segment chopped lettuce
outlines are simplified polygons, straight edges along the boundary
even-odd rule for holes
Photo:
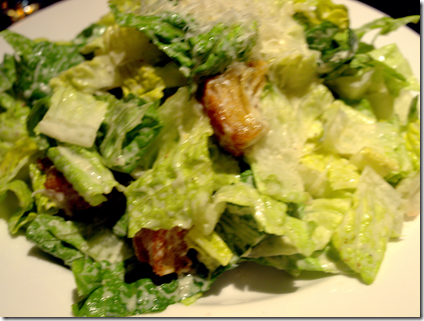
[[[357,29],[350,28],[347,7],[328,0],[198,1],[153,1],[109,0],[111,12],[67,42],[51,42],[44,39],[32,40],[6,29],[0,35],[16,50],[14,55],[6,54],[0,66],[0,201],[12,215],[7,216],[10,235],[25,229],[27,238],[72,269],[77,286],[77,302],[71,307],[76,317],[118,317],[160,311],[177,302],[191,304],[206,291],[219,275],[245,261],[251,261],[281,269],[296,277],[305,271],[357,275],[367,284],[374,282],[389,241],[401,237],[404,218],[418,215],[420,208],[420,125],[419,82],[396,44],[377,48],[361,41],[369,31],[384,35],[408,23],[419,21],[419,16],[377,19]],[[242,157],[235,157],[222,149],[202,105],[204,81],[222,73],[233,63],[250,63],[259,60],[265,63],[267,83],[255,105],[268,127],[266,135],[247,149]],[[147,262],[140,262],[140,251],[131,240],[140,229],[170,229],[177,226],[187,231],[184,238],[192,264],[188,272],[157,277]],[[92,208],[68,216],[44,186],[49,176],[38,167],[36,161],[47,157],[75,190]]]
[[[346,212],[342,222],[337,228],[332,237],[332,243],[339,253],[342,260],[354,271],[360,274],[361,278],[366,284],[370,284],[374,281],[384,256],[387,244],[389,240],[392,236],[399,236],[402,228],[403,214],[399,209],[401,201],[399,193],[370,167],[367,166],[362,173],[358,184],[358,188],[354,195],[354,205],[352,209]]]
[[[417,23],[420,19],[419,14],[414,16],[409,16],[395,19],[390,17],[385,17],[377,19],[371,22],[366,24],[359,28],[355,29],[355,32],[358,38],[360,39],[368,32],[375,29],[380,29],[378,35],[386,35],[391,32],[396,30],[401,27],[409,23]]]
[[[190,29],[196,27],[195,23],[177,13],[166,12],[155,15],[141,15],[137,16],[131,13],[124,13],[118,10],[117,6],[113,5],[111,7],[115,15],[116,20],[121,26],[135,28],[143,32],[160,49],[179,64],[184,75],[193,79],[198,79],[223,72],[230,63],[236,60],[241,61],[246,60],[251,50],[255,44],[257,36],[257,26],[254,21],[249,25],[245,25],[238,23],[228,26],[222,23],[218,23],[202,34],[194,35],[190,35]]]
[[[158,134],[162,126],[158,113],[156,110],[157,103],[147,103],[143,100],[138,98],[133,95],[131,95],[122,100],[118,100],[112,96],[108,97],[109,108],[104,121],[105,125],[105,136],[100,145],[100,152],[109,168],[119,171],[128,173],[132,172],[139,163],[149,145]]]
[[[78,293],[80,296],[80,301],[73,305],[73,311],[76,317],[118,317],[130,315],[138,315],[143,313],[163,311],[168,305],[184,300],[206,291],[220,273],[217,273],[209,278],[205,278],[191,274],[182,276],[170,282],[159,285],[154,284],[152,280],[145,278],[138,279],[130,283],[125,281],[128,274],[128,269],[133,265],[131,260],[112,264],[107,261],[97,262],[87,259],[78,259],[72,265],[72,270],[76,280]]]
[[[38,131],[43,134],[56,139],[62,142],[78,145],[84,147],[91,147],[94,143],[97,132],[107,111],[107,103],[95,99],[92,95],[77,91],[71,87],[58,87],[51,98],[50,106],[47,112],[38,124]]]
[[[269,133],[245,153],[247,160],[251,166],[258,190],[262,193],[273,197],[281,201],[301,203],[305,201],[308,197],[304,189],[304,184],[298,169],[299,162],[306,142],[310,135],[311,127],[314,122],[330,105],[334,98],[326,87],[319,85],[311,87],[309,92],[299,99],[290,99],[276,89],[270,89],[266,91],[261,101],[262,112],[268,123]]]
[[[7,196],[7,193],[10,192],[14,194],[18,202],[13,210],[11,215],[8,219],[8,228],[11,234],[16,234],[21,227],[32,221],[35,217],[36,213],[28,213],[33,207],[33,200],[31,196],[31,191],[28,186],[24,181],[20,180],[14,180],[2,185],[0,189],[0,201],[4,202]],[[9,204],[13,201],[9,198],[6,199]]]
[[[39,214],[29,226],[27,230],[27,237],[43,250],[52,255],[62,260],[66,265],[71,266],[75,260],[88,256],[98,262],[106,260],[112,263],[121,262],[133,255],[133,251],[128,246],[124,240],[115,235],[107,228],[97,226],[95,228],[87,224],[71,221],[67,221],[61,217],[44,214]]]
[[[147,152],[147,158],[150,154],[154,160],[153,167],[144,172],[138,179],[130,184],[124,192],[127,198],[129,217],[129,227],[128,236],[132,237],[142,228],[157,229],[161,228],[170,229],[175,226],[189,228],[193,225],[193,220],[208,221],[204,209],[207,204],[211,202],[214,175],[208,149],[208,141],[213,132],[208,120],[202,110],[201,105],[194,100],[190,100],[188,88],[180,88],[178,92],[164,103],[158,110],[164,126],[161,132],[151,144],[151,148]]]
[[[78,48],[74,45],[61,45],[46,41],[36,42],[9,30],[3,30],[0,35],[14,48],[19,60],[15,60],[17,74],[17,78],[15,84],[15,89],[27,102],[31,103],[35,100],[48,96],[52,91],[48,85],[50,80],[71,67],[80,63],[85,60],[82,55],[78,52]]]
[[[109,194],[113,188],[118,186],[119,184],[114,178],[112,173],[102,162],[101,156],[97,152],[88,150],[77,146],[59,146],[48,149],[47,156],[53,163],[58,170],[63,173],[66,179],[81,196],[92,206],[96,206],[107,200],[105,194]]]

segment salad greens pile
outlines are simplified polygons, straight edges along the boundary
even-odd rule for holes
[[[11,235],[25,229],[27,238],[71,268],[75,277],[79,299],[72,307],[75,316],[124,316],[159,311],[176,302],[192,303],[205,292],[219,275],[245,261],[251,261],[275,267],[297,277],[303,270],[356,275],[367,285],[375,280],[389,241],[402,236],[403,217],[419,214],[420,152],[419,84],[396,44],[379,47],[363,42],[364,34],[384,35],[410,22],[418,23],[419,15],[398,19],[384,17],[356,29],[350,28],[347,8],[327,0],[235,1],[151,1],[109,0],[111,12],[67,42],[53,42],[43,39],[32,40],[7,29],[0,34],[14,48],[15,54],[5,54],[0,69],[0,201],[9,202],[14,198],[16,205],[8,220]],[[234,62],[246,62],[263,59],[268,65],[267,80],[260,98],[260,111],[269,126],[269,132],[237,159],[220,147],[210,121],[198,99],[203,80],[222,73]],[[161,280],[136,259],[131,240],[140,229],[171,229],[177,226],[189,230],[185,238],[193,263],[192,272]],[[63,199],[45,188],[46,174],[36,162],[47,157],[81,197],[94,208],[107,203],[114,192],[126,200],[123,206],[100,210],[104,218],[97,221],[73,220],[63,214]]]

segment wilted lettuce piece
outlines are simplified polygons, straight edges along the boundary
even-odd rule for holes
[[[162,126],[156,109],[157,103],[147,103],[143,100],[131,94],[122,100],[118,100],[111,96],[108,98],[109,106],[104,122],[106,125],[106,132],[105,137],[100,146],[100,152],[109,168],[123,172],[129,173],[133,171],[140,161],[149,145],[158,134]]]
[[[398,210],[401,202],[401,198],[398,192],[375,172],[371,167],[367,166],[362,173],[358,187],[354,195],[354,204],[352,209],[346,212],[342,222],[337,228],[332,238],[332,243],[339,253],[342,260],[354,271],[360,274],[363,281],[367,284],[371,284],[374,280],[381,264],[386,249],[387,243],[392,236],[399,236],[402,227],[403,217],[403,213]]]
[[[202,107],[196,100],[190,99],[188,89],[183,87],[175,95],[171,97],[157,110],[164,126],[160,133],[152,143],[145,157],[147,163],[154,160],[153,167],[145,172],[135,181],[130,184],[124,192],[127,198],[127,209],[129,213],[129,227],[128,236],[133,237],[141,228],[158,229],[162,228],[170,229],[176,225],[186,229],[192,226],[194,217],[203,220],[208,220],[205,216],[205,206],[211,202],[214,174],[208,150],[208,141],[213,132],[207,117],[203,112]]]
[[[46,175],[38,168],[36,164],[29,164],[29,174],[31,179],[32,189],[34,192],[33,196],[37,209],[37,213],[50,214],[56,214],[59,210],[57,205],[48,197],[42,193],[45,189]]]
[[[246,158],[252,169],[256,185],[260,193],[271,196],[281,201],[301,203],[309,196],[305,193],[302,178],[298,170],[299,161],[313,123],[330,105],[334,99],[328,89],[321,85],[311,87],[309,92],[296,101],[290,99],[276,89],[271,89],[266,91],[261,101],[262,113],[268,123],[269,131],[263,138],[246,151]]]
[[[198,257],[199,261],[205,264],[209,271],[214,271],[219,265],[226,266],[229,264],[233,256],[233,254],[231,250],[218,234],[214,231],[208,235],[204,235],[199,231],[195,229],[191,229],[186,237],[187,243],[190,248],[194,248],[198,253]]]
[[[105,194],[109,194],[113,188],[119,185],[112,173],[102,162],[101,157],[97,152],[88,150],[80,147],[74,146],[64,147],[66,146],[59,146],[48,149],[47,156],[53,163],[58,170],[63,173],[64,176],[77,192],[81,196],[92,206],[96,206],[107,200]]]
[[[350,163],[348,159],[342,158],[335,154],[320,154],[313,153],[303,156],[300,160],[299,171],[302,177],[306,191],[316,198],[341,196],[356,189],[359,179],[359,172],[356,166]]]
[[[32,221],[35,217],[36,213],[27,213],[32,209],[33,205],[33,200],[31,196],[31,191],[28,186],[24,181],[20,180],[14,180],[2,185],[0,189],[0,202],[8,202],[8,205],[14,207],[13,212],[8,219],[8,229],[11,234],[16,234],[21,227]],[[9,191],[14,194],[16,198],[17,202],[16,206],[13,205],[14,200],[6,195]]]
[[[58,258],[63,260],[66,265],[71,266],[74,260],[88,256],[97,261],[107,260],[110,262],[119,262],[133,255],[132,251],[128,248],[125,242],[107,229],[102,227],[97,227],[94,229],[88,225],[72,221],[66,221],[61,217],[44,214],[39,214],[28,228],[26,234],[28,239],[34,242],[44,251]]]
[[[52,43],[47,41],[35,42],[25,37],[8,30],[5,30],[0,33],[5,39],[14,48],[19,59],[16,63],[17,77],[15,86],[18,93],[22,93],[23,98],[30,103],[37,99],[47,96],[52,92],[48,85],[49,81],[64,71],[84,61],[83,56],[78,52],[78,48],[74,45],[63,45]]]
[[[355,29],[355,32],[359,40],[368,32],[375,29],[380,29],[379,35],[385,35],[409,23],[417,23],[420,19],[420,15],[413,15],[415,16],[410,16],[394,19],[396,18],[386,17],[380,18],[366,24],[359,28]]]
[[[91,147],[95,140],[97,132],[107,111],[107,103],[102,101],[97,100],[91,95],[79,92],[71,87],[58,87],[51,98],[50,107],[38,125],[39,132],[56,139],[60,141],[85,147]]]
[[[169,283],[165,283],[161,285],[156,285],[149,279],[145,278],[137,280],[131,283],[126,283],[126,274],[127,270],[131,265],[130,260],[113,264],[106,261],[98,262],[83,259],[75,261],[72,265],[72,270],[74,274],[77,285],[77,291],[81,298],[80,301],[73,305],[73,311],[75,316],[80,317],[119,317],[133,315],[137,315],[150,312],[159,312],[165,310],[167,306],[189,298],[199,293],[205,292],[220,273],[209,278],[204,278],[190,274],[181,276]]]

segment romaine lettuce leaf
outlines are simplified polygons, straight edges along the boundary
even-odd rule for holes
[[[354,30],[359,40],[368,32],[375,29],[380,29],[378,35],[385,35],[409,23],[417,23],[420,19],[420,15],[413,15],[415,16],[410,16],[394,19],[396,18],[386,17],[380,18],[366,24],[361,27]]]
[[[143,100],[131,94],[122,100],[118,100],[111,96],[108,99],[109,107],[104,122],[106,125],[105,137],[100,146],[100,152],[109,168],[123,172],[129,173],[133,171],[140,161],[149,145],[158,134],[162,126],[156,109],[157,103],[147,103]]]
[[[408,157],[405,142],[402,137],[400,129],[395,123],[383,122],[379,122],[365,114],[346,105],[340,101],[336,101],[327,114],[324,129],[323,146],[326,151],[339,154],[349,158],[351,163],[355,165],[359,170],[363,170],[366,165],[372,166],[382,177],[392,178],[395,180],[408,174],[413,169],[411,161]]]
[[[137,315],[150,312],[159,312],[165,310],[170,305],[192,297],[207,290],[211,284],[221,272],[219,272],[209,278],[204,278],[190,274],[181,276],[177,279],[170,282],[159,285],[154,284],[153,281],[147,278],[138,279],[130,283],[126,282],[126,277],[131,266],[131,259],[127,261],[113,264],[106,261],[98,262],[82,259],[74,261],[72,265],[72,269],[77,283],[78,293],[81,297],[80,301],[73,305],[73,311],[75,316],[80,317],[119,317],[133,315]]]
[[[47,157],[52,161],[55,166],[64,176],[77,192],[81,196],[92,206],[96,206],[107,200],[105,194],[109,194],[113,188],[118,186],[119,184],[114,178],[112,173],[102,162],[101,156],[97,152],[88,150],[77,146],[59,146],[50,148],[47,150]]]
[[[256,41],[257,35],[257,24],[254,22],[248,25],[237,23],[228,26],[222,23],[218,23],[202,34],[190,35],[190,29],[196,27],[196,23],[187,18],[187,19],[177,13],[165,12],[154,15],[141,15],[137,16],[131,13],[122,13],[115,5],[111,5],[112,11],[114,12],[116,20],[121,26],[135,28],[143,32],[160,49],[179,64],[184,75],[192,79],[198,79],[223,72],[226,67],[233,61],[242,61],[247,58]]]
[[[301,157],[300,162],[299,171],[304,183],[305,190],[315,198],[342,196],[356,189],[360,176],[358,168],[347,159],[339,157],[337,154],[325,154],[311,153]]]
[[[123,80],[121,86],[124,96],[128,96],[130,93],[148,101],[160,100],[164,95],[163,91],[166,86],[164,80],[157,75],[155,68],[149,65],[136,63],[132,64],[127,62],[127,64],[119,68],[120,73]],[[163,78],[168,78],[165,74]]]
[[[361,175],[359,184],[354,196],[354,205],[352,209],[346,212],[342,222],[337,228],[332,237],[332,243],[339,253],[342,260],[354,271],[360,274],[361,278],[366,284],[370,284],[374,281],[384,256],[387,244],[391,236],[400,236],[403,219],[403,213],[399,210],[401,198],[398,192],[375,172],[371,167],[366,166]]]
[[[231,250],[228,246],[222,239],[219,234],[214,231],[208,235],[203,235],[202,232],[195,229],[191,229],[186,237],[187,243],[190,248],[194,248],[198,253],[198,257],[199,261],[205,264],[209,271],[214,271],[219,265],[226,266],[228,265],[233,257],[233,254]]]
[[[212,201],[214,173],[208,150],[208,141],[213,132],[208,120],[202,109],[201,105],[193,99],[190,101],[188,89],[183,87],[179,89],[177,93],[168,99],[158,110],[160,116],[164,126],[161,132],[151,144],[147,154],[147,159],[155,160],[152,168],[147,170],[135,181],[130,184],[124,192],[127,198],[127,209],[129,213],[129,227],[128,236],[133,237],[141,228],[158,229],[162,228],[170,229],[176,225],[186,229],[191,227],[195,218],[201,221],[209,221],[205,216],[205,206]]]
[[[6,152],[0,165],[0,186],[9,182],[18,175],[19,172],[24,169],[34,155],[36,155],[38,151],[38,147],[34,140],[28,137],[24,137],[18,141]]]
[[[3,60],[3,61],[0,65],[0,94],[11,89],[13,85],[16,80],[16,73],[15,60],[13,56],[9,54],[5,54]],[[1,107],[3,105],[1,104],[0,104]]]
[[[51,90],[48,84],[50,80],[71,67],[80,63],[85,60],[82,55],[78,52],[78,48],[74,45],[62,45],[53,43],[46,41],[35,42],[21,35],[15,33],[9,30],[5,30],[0,33],[14,49],[20,61],[15,61],[17,74],[15,86],[16,91],[20,93],[25,100],[31,104],[34,100],[42,98],[50,94]]]
[[[0,202],[7,202],[10,206],[14,207],[11,215],[8,219],[8,229],[11,234],[16,234],[20,228],[30,222],[35,218],[36,214],[34,213],[27,213],[33,209],[33,200],[31,196],[31,191],[28,186],[24,181],[20,180],[14,180],[2,185],[0,189]],[[13,200],[7,195],[8,191],[14,194],[16,198],[17,202],[16,206],[13,206]]]
[[[57,89],[54,91],[61,90],[58,88],[71,86],[81,93],[92,94],[100,90],[107,90],[119,87],[122,82],[122,80],[111,57],[107,55],[95,56],[92,60],[85,61],[66,70],[56,77],[52,79],[49,83],[52,88]]]
[[[13,143],[21,139],[24,139],[28,135],[26,125],[26,120],[30,112],[30,108],[20,103],[15,101],[13,105],[4,112],[0,114],[0,141]]]
[[[268,123],[269,131],[262,139],[252,146],[250,150],[246,151],[246,158],[252,169],[256,185],[260,193],[268,195],[285,202],[294,202],[299,203],[305,201],[308,196],[304,189],[302,178],[298,170],[299,161],[314,122],[330,105],[334,98],[326,87],[320,85],[311,87],[309,92],[298,99],[290,99],[276,89],[270,89],[265,92],[261,102],[262,113]]]
[[[50,100],[50,106],[43,118],[38,124],[38,131],[48,136],[56,139],[62,142],[73,144],[85,147],[91,147],[95,141],[97,132],[107,111],[107,103],[102,101],[96,100],[92,95],[77,91],[71,87],[58,87],[54,93]]]
[[[420,171],[416,171],[407,176],[406,178],[402,179],[396,187],[396,191],[397,190],[401,196],[401,201],[400,210],[408,216],[411,217],[419,215],[421,210],[420,203],[421,202],[420,197],[420,185],[421,173]]]
[[[227,210],[232,213],[240,211],[241,209],[242,213],[252,215],[258,226],[258,230],[271,234],[281,235],[285,233],[285,225],[287,206],[283,203],[276,200],[266,195],[261,195],[255,188],[248,184],[241,182],[231,185],[226,185],[219,189],[214,195],[214,199],[218,202],[227,203]],[[229,205],[237,205],[234,207],[229,207]]]
[[[61,217],[44,214],[39,214],[33,222],[28,227],[26,234],[28,239],[34,242],[44,251],[62,260],[67,266],[72,266],[74,260],[88,256],[93,259],[100,262],[106,260],[112,263],[120,262],[132,256],[134,251],[126,244],[124,240],[113,234],[109,229],[98,226],[94,228],[88,224],[71,221],[67,221]]]
[[[294,0],[294,6],[295,14],[294,16],[297,21],[309,28],[320,24],[325,21],[328,21],[336,25],[340,28],[344,29],[349,26],[349,20],[348,11],[347,7],[341,4],[336,4],[329,0]]]

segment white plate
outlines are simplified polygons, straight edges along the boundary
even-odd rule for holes
[[[344,276],[326,276],[310,273],[299,279],[294,279],[282,272],[274,269],[250,264],[229,272],[220,277],[208,293],[194,304],[187,307],[181,304],[172,305],[165,311],[153,316],[168,317],[210,316],[219,317],[294,317],[420,317],[420,217],[405,223],[404,236],[399,242],[391,242],[377,278],[372,285],[366,286],[357,279]],[[24,234],[13,237],[8,234],[5,219],[0,219],[0,315],[4,317],[72,317],[71,304],[75,302],[75,285],[71,271],[53,261],[25,239]],[[54,40],[70,40],[81,30],[107,12],[106,0],[68,0],[53,5],[34,14],[9,28],[31,38],[44,37]],[[396,42],[411,64],[416,75],[420,75],[420,37],[408,28],[402,28],[386,37],[380,37],[376,45],[381,45]],[[350,9],[352,27],[357,27],[376,18],[381,17],[381,13],[356,1],[339,0],[335,2],[347,4]],[[1,39],[0,44],[0,55],[13,50]],[[0,209],[0,218],[6,217],[5,211]]]

